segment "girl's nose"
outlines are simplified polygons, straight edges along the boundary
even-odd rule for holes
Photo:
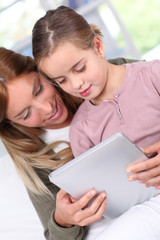
[[[71,80],[71,82],[72,88],[77,89],[81,89],[81,88],[83,84],[83,80],[81,78],[77,77],[73,77]]]

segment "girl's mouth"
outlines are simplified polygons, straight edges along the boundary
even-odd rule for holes
[[[82,92],[80,92],[80,95],[84,97],[88,96],[90,93],[91,87],[90,85],[87,89]]]

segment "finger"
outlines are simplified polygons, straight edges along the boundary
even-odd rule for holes
[[[56,197],[58,202],[64,200],[62,201],[68,203],[69,202],[70,203],[71,202],[70,197],[70,196],[67,192],[62,189],[59,189],[61,190],[57,193],[57,197]]]
[[[160,184],[156,184],[156,185],[153,186],[158,190],[160,189]]]
[[[160,142],[157,142],[153,144],[146,147],[140,149],[146,154],[151,154],[149,153],[159,152],[160,148]]]
[[[156,157],[149,159],[140,163],[135,164],[131,166],[127,167],[126,171],[129,172],[138,172],[150,169],[155,167],[160,164],[160,157],[158,154]]]
[[[70,199],[73,204],[75,202],[79,200],[75,198],[76,197],[70,196]]]
[[[85,209],[81,214],[81,218],[84,219],[82,218],[86,218],[95,214],[106,197],[106,193],[104,192],[103,192],[99,194],[94,200],[91,204],[91,205],[86,208]]]
[[[96,193],[95,189],[93,189],[87,193],[79,200],[74,203],[73,202],[74,207],[74,211],[76,212],[84,208],[85,206],[86,208],[86,206],[91,199],[96,195]]]
[[[79,226],[86,226],[95,222],[101,219],[104,213],[106,208],[106,204],[107,202],[106,198],[105,198],[95,213],[90,216],[85,218],[81,220],[79,224],[81,225]]]
[[[156,186],[160,185],[160,176],[157,176],[153,178],[145,181],[145,185],[148,187],[152,186],[156,187]]]
[[[62,198],[68,193],[62,189],[61,188],[57,195],[61,198]]]
[[[142,183],[144,183],[148,180],[152,180],[151,179],[156,177],[160,175],[160,166],[159,166],[152,168],[152,169],[137,173],[130,176],[128,178],[129,181],[137,180],[141,180]]]

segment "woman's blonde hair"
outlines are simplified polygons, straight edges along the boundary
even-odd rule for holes
[[[84,18],[72,9],[65,6],[61,6],[56,9],[47,11],[44,17],[39,19],[34,26],[32,33],[32,39],[33,55],[38,66],[43,58],[47,57],[54,52],[57,47],[62,43],[67,41],[71,43],[80,48],[84,49],[93,48],[93,40],[95,35],[102,37],[102,34],[100,30],[97,26],[93,24],[89,24]]]
[[[14,164],[24,183],[30,190],[36,193],[49,193],[47,188],[40,179],[36,173],[36,169],[47,169],[54,170],[73,158],[73,157],[69,143],[67,148],[57,153],[53,153],[53,149],[61,142],[57,142],[47,145],[41,140],[39,136],[45,131],[40,128],[33,128],[27,127],[14,123],[10,122],[6,117],[7,101],[8,97],[7,90],[7,83],[11,81],[15,78],[21,75],[27,74],[33,71],[38,71],[34,61],[31,57],[22,55],[11,50],[6,49],[1,47],[0,50],[0,137],[8,152],[13,160]],[[61,90],[59,93],[62,97],[63,101],[70,113],[74,114],[80,104],[82,100],[71,96]],[[58,92],[60,90],[57,88]]]

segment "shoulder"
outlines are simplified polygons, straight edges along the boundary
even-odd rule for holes
[[[71,126],[78,122],[80,122],[84,120],[84,118],[85,120],[88,114],[89,107],[89,103],[90,104],[88,100],[85,100],[80,106],[76,112],[71,123]]]
[[[156,70],[158,68],[159,70],[160,66],[160,60],[155,60],[151,61],[141,61],[133,63],[127,64],[125,64],[127,69],[130,70],[134,70],[132,71],[137,72],[145,70],[149,71],[150,70]]]
[[[154,73],[155,72],[159,72],[160,74],[160,60],[155,60],[151,62],[150,63],[151,67],[151,71]],[[159,75],[159,77],[160,77],[160,76]]]
[[[133,65],[133,70],[140,74],[141,73],[144,75],[142,76],[146,76],[150,77],[154,75],[157,75],[157,73],[159,78],[160,68],[160,60],[154,60],[152,61],[142,61],[138,63],[134,63],[130,64]]]
[[[141,61],[137,63],[127,64],[126,65],[126,70],[128,79],[133,82],[134,86],[137,82],[138,86],[138,88],[142,87],[143,89],[141,90],[144,90],[144,87],[148,89],[151,93],[151,89],[155,91],[155,90],[159,92],[160,92],[160,60],[154,60],[152,61]],[[140,81],[142,83],[139,85]]]

